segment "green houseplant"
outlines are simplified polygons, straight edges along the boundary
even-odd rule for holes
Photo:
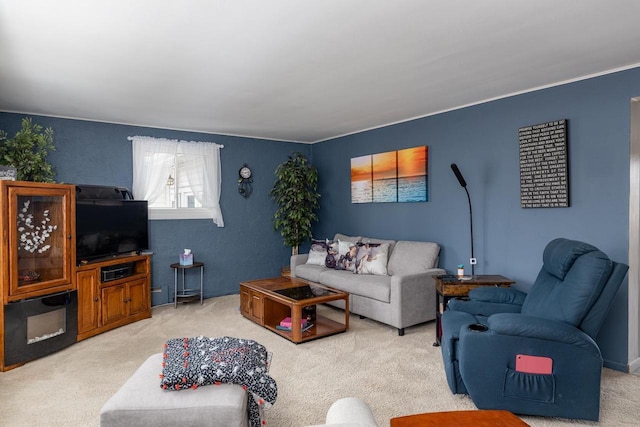
[[[46,182],[54,182],[55,171],[51,164],[46,159],[49,152],[56,150],[53,141],[53,132],[52,128],[43,129],[41,125],[34,124],[31,118],[24,118],[21,123],[21,128],[13,138],[8,139],[6,132],[0,130],[0,164],[7,166],[11,166],[17,168],[17,179],[23,181]]]
[[[273,200],[277,203],[278,207],[274,215],[274,229],[279,230],[284,240],[284,244],[291,247],[294,255],[298,253],[298,246],[303,242],[311,238],[312,234],[311,225],[318,220],[315,212],[319,207],[319,201],[320,195],[317,191],[318,173],[316,168],[310,164],[304,155],[297,151],[288,156],[288,160],[278,166],[275,172],[276,178],[270,194]]]

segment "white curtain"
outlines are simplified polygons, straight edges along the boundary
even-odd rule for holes
[[[219,204],[221,189],[220,145],[210,143],[192,143],[182,142],[178,144],[178,153],[193,155],[196,163],[195,167],[186,169],[187,177],[191,186],[204,188],[202,193],[194,192],[194,196],[203,207],[211,212],[214,223],[220,227],[224,226],[222,215]]]
[[[186,168],[187,177],[191,186],[203,188],[202,193],[194,191],[194,196],[210,214],[215,224],[219,227],[223,227],[224,223],[219,203],[221,190],[221,171],[220,150],[223,146],[215,143],[171,140],[140,136],[135,136],[127,138],[132,141],[133,153],[133,193],[135,198],[147,200],[152,203],[164,194],[166,182],[165,173],[179,153],[194,156],[195,162],[194,168]]]

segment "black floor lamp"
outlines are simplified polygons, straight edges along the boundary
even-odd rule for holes
[[[470,232],[471,252],[471,256],[470,261],[472,272],[472,276],[476,275],[475,274],[475,268],[476,260],[474,254],[473,226],[472,213],[472,209],[470,197],[469,193],[467,189],[467,185],[465,180],[455,163],[451,163],[451,167],[460,184],[464,189],[466,193],[468,199],[470,220]]]

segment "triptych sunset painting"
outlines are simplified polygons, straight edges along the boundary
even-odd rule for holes
[[[428,146],[421,146],[406,149],[351,158],[351,193],[352,203],[397,202],[428,202]]]

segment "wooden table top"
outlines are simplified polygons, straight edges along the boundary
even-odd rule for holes
[[[470,278],[466,280],[455,277],[450,277],[444,278],[437,276],[433,276],[435,281],[436,291],[442,295],[449,295],[458,296],[467,295],[470,290],[482,286],[487,286],[508,287],[516,282],[515,281],[500,275],[477,275],[473,276],[465,276]]]
[[[454,427],[525,427],[529,425],[509,411],[501,410],[472,410],[468,411],[458,411],[427,413],[406,416],[394,418],[390,420],[390,427],[441,427],[441,426]]]

